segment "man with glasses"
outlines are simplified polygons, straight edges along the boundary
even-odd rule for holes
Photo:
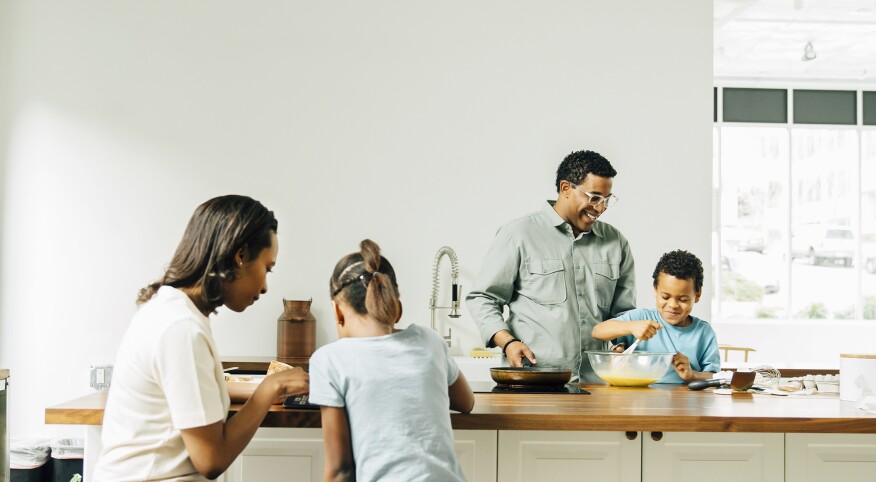
[[[572,369],[583,382],[603,383],[594,374],[585,351],[603,349],[603,342],[593,339],[591,332],[595,324],[635,308],[634,262],[627,239],[614,227],[597,219],[618,200],[611,192],[616,171],[604,157],[594,151],[576,151],[567,156],[558,167],[556,181],[557,201],[547,201],[540,210],[515,220],[501,227],[486,255],[471,292],[466,297],[468,309],[476,323],[486,346],[501,346],[511,366],[525,366],[527,360],[534,365]],[[507,320],[502,316],[505,305],[510,310]]]

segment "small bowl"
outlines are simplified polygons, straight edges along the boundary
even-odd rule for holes
[[[595,374],[611,385],[621,387],[644,387],[656,382],[666,374],[671,368],[671,360],[675,353],[663,352],[634,352],[627,354],[609,351],[586,351]]]

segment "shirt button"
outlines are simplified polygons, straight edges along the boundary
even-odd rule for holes
[[[543,269],[543,273],[546,273],[547,272],[546,269]]]

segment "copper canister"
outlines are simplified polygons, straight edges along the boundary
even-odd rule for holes
[[[297,364],[306,363],[315,350],[316,320],[310,310],[312,299],[304,300],[288,300],[283,298],[284,309],[277,321],[277,357],[279,361],[290,364]]]

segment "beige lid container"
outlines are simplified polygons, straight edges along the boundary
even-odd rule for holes
[[[840,382],[840,399],[847,401],[857,401],[863,396],[865,391],[872,395],[876,395],[876,354],[840,354],[840,372],[839,376]]]

